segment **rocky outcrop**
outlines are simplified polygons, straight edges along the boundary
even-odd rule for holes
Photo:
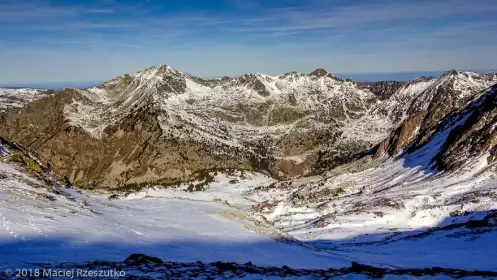
[[[401,87],[405,85],[405,83],[404,82],[392,81],[380,81],[382,82],[366,83],[365,82],[365,86],[371,90],[380,100],[384,100],[389,98],[397,92]]]
[[[248,75],[244,75],[237,79],[237,84],[240,86],[248,87],[256,92],[260,95],[266,97],[270,95],[270,93],[267,89],[263,83],[256,74],[246,74]]]
[[[441,149],[435,157],[436,165],[442,170],[454,170],[464,165],[470,159],[482,156],[486,156],[488,165],[496,161],[497,133],[495,129],[497,125],[497,85],[492,86],[485,93],[458,112],[450,116],[443,120],[441,125],[455,125]]]
[[[376,154],[376,157],[386,154],[391,155],[395,155],[399,153],[405,149],[411,142],[416,136],[416,132],[421,124],[424,118],[424,113],[419,113],[408,118],[398,127],[384,140],[379,144]]]
[[[318,78],[323,77],[329,74],[328,73],[325,69],[319,68],[315,70],[310,73],[311,76],[318,77]]]

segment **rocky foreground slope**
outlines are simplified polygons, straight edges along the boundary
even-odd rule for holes
[[[39,264],[36,268],[41,274],[45,273],[47,279],[58,279],[56,271],[70,271],[68,278],[82,276],[93,273],[101,278],[138,279],[142,280],[157,279],[359,279],[363,280],[370,279],[393,279],[397,280],[414,279],[490,279],[497,277],[497,273],[488,271],[468,271],[436,267],[423,269],[387,269],[358,264],[354,262],[351,267],[336,269],[294,269],[287,266],[279,267],[261,267],[248,262],[244,264],[239,264],[231,262],[224,262],[204,263],[200,261],[188,263],[174,262],[167,262],[155,257],[151,257],[141,254],[132,254],[121,262],[110,262],[100,261],[78,264],[67,263],[56,265]]]
[[[293,72],[274,77],[261,74],[248,74],[240,77],[205,80],[160,64],[136,73],[122,76],[98,86],[86,89],[66,89],[55,94],[30,103],[21,109],[11,109],[0,118],[0,136],[25,146],[73,183],[85,187],[112,188],[135,185],[170,184],[195,178],[200,171],[229,168],[264,171],[279,179],[312,174],[319,174],[328,169],[357,159],[383,140],[400,123],[400,127],[380,146],[379,153],[394,154],[402,150],[411,139],[421,119],[432,130],[439,120],[497,81],[495,74],[481,75],[475,73],[451,71],[438,78],[422,78],[406,83],[366,85],[338,78],[321,69],[306,74]],[[435,110],[431,107],[441,103],[445,106]]]

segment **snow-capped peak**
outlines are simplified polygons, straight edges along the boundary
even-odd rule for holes
[[[51,93],[52,92],[43,89],[23,88],[0,88],[0,113],[5,111],[10,108],[22,108],[26,104],[34,101],[38,99]]]

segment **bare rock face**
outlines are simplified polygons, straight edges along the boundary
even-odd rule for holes
[[[466,163],[469,159],[487,155],[487,164],[495,162],[496,158],[497,136],[495,129],[497,125],[497,85],[486,90],[484,94],[477,98],[458,112],[446,118],[442,123],[446,125],[450,124],[457,123],[456,127],[452,130],[443,146],[435,158],[437,165],[441,170],[454,170]]]
[[[289,157],[281,158],[277,158],[270,168],[271,172],[275,178],[282,179],[290,179],[298,176],[310,174],[313,170],[313,167],[319,156],[315,154],[311,154],[308,156]]]
[[[380,144],[376,154],[377,156],[386,154],[391,155],[395,155],[404,150],[411,142],[416,136],[416,131],[422,122],[424,117],[424,113],[419,113],[412,116],[407,119],[397,128],[383,141]]]
[[[270,95],[269,91],[266,88],[257,75],[253,74],[248,74],[240,77],[237,82],[241,86],[245,86],[250,88],[257,92],[258,94],[262,96],[266,96],[266,97]]]
[[[452,70],[443,75],[433,83],[424,91],[415,98],[410,106],[403,122],[379,145],[376,153],[376,157],[387,154],[390,155],[395,155],[407,149],[412,151],[427,143],[430,139],[440,128],[440,122],[463,107],[469,102],[480,95],[487,88],[497,82],[491,75],[481,76],[475,73],[465,72],[460,72]]]
[[[321,68],[318,69],[317,69],[310,73],[311,76],[319,77],[323,77],[329,74],[328,73],[326,70],[325,70]]]
[[[372,91],[380,100],[384,100],[389,98],[397,92],[401,87],[405,85],[405,83],[404,82],[392,81],[380,81],[382,82],[368,83],[363,84]]]

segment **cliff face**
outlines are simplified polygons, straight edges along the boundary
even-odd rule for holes
[[[459,111],[464,109],[467,104],[479,98],[486,89],[497,83],[497,81],[493,75],[480,76],[474,73],[449,71],[437,80],[428,88],[415,98],[407,111],[405,119],[400,124],[385,140],[380,143],[376,156],[387,155],[393,156],[407,149],[407,151],[413,151],[425,144],[438,132],[443,128],[441,125],[446,122],[448,118]]]
[[[470,160],[482,156],[486,156],[488,165],[496,161],[497,133],[495,129],[497,125],[497,84],[488,89],[480,96],[471,102],[462,109],[457,112],[450,115],[441,122],[440,126],[454,125],[455,127],[449,135],[445,143],[435,157],[436,165],[442,170],[455,170],[462,166]],[[429,137],[422,135],[421,139]]]
[[[368,83],[364,83],[365,86],[370,89],[372,93],[376,95],[380,100],[384,100],[388,99],[394,95],[398,90],[402,88],[405,84],[404,82],[392,81],[379,81],[381,82]]]

